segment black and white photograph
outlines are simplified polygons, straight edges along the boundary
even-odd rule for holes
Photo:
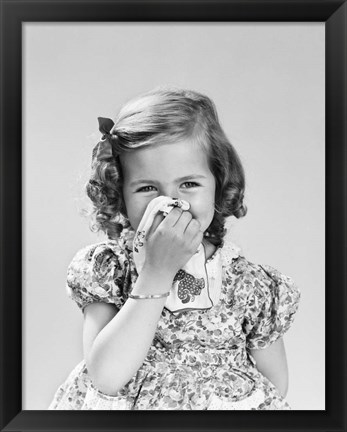
[[[191,23],[113,23],[73,24],[28,23],[24,28],[25,252],[24,406],[28,409],[80,410],[324,410],[324,24],[315,23]]]
[[[1,74],[1,253],[0,430],[99,430],[132,431],[221,430],[333,430],[343,432],[346,339],[345,334],[346,241],[345,223],[346,109],[346,0],[299,2],[279,1],[278,5],[237,1],[188,3],[149,1],[85,0],[17,3],[0,0],[2,69]]]

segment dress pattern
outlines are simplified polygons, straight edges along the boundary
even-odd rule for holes
[[[178,296],[182,303],[187,303],[195,300],[195,296],[200,295],[201,292],[205,285],[204,278],[199,278],[197,279],[192,275],[181,269],[175,276],[173,281],[179,281],[178,290]]]
[[[60,410],[286,410],[291,408],[271,382],[257,370],[255,361],[250,353],[250,349],[264,349],[273,343],[290,328],[299,304],[300,292],[291,279],[269,266],[253,264],[236,252],[232,245],[227,244],[217,250],[207,262],[206,267],[209,278],[213,278],[213,271],[209,271],[209,264],[216,258],[217,254],[221,254],[223,266],[222,288],[218,303],[208,310],[190,310],[174,313],[164,308],[160,317],[153,342],[141,367],[125,386],[114,396],[101,393],[90,380],[85,362],[81,361],[57,391],[49,409]],[[126,301],[137,278],[137,273],[132,257],[132,252],[123,242],[105,241],[82,249],[77,253],[68,269],[67,286],[68,294],[82,310],[87,305],[94,302],[112,303],[119,310]]]

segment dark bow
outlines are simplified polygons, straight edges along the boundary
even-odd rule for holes
[[[97,159],[98,161],[102,161],[107,160],[114,157],[113,146],[118,138],[117,134],[112,134],[111,131],[115,123],[109,118],[98,117],[99,127],[99,131],[103,134],[100,140],[93,150],[93,159]]]

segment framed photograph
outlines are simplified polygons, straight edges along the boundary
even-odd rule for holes
[[[345,0],[213,1],[103,1],[91,0],[61,1],[22,1],[1,0],[1,244],[0,430],[173,431],[255,431],[284,430],[346,431],[346,213],[346,26],[347,8]],[[215,104],[223,130],[239,155],[245,171],[245,202],[248,216],[228,218],[226,236],[236,243],[250,262],[270,265],[293,278],[301,293],[300,306],[291,330],[284,336],[289,370],[288,410],[270,408],[258,415],[256,408],[170,409],[83,409],[49,408],[60,386],[83,357],[82,335],[83,315],[67,297],[65,286],[67,269],[76,252],[87,245],[103,241],[105,234],[90,229],[90,203],[84,190],[89,180],[93,149],[100,139],[97,117],[114,119],[127,100],[158,87],[189,89],[209,96]]]

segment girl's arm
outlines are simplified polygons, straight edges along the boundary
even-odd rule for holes
[[[128,299],[122,308],[117,314],[114,306],[104,303],[96,303],[86,306],[85,313],[83,335],[84,354],[89,374],[96,387],[102,392],[110,395],[114,394],[125,385],[141,366],[154,337],[156,327],[166,300],[166,298],[140,300]],[[159,291],[156,287],[161,287],[163,293],[170,290],[172,281],[167,278],[142,272],[138,279],[135,287],[137,292],[152,294]]]
[[[288,390],[288,369],[284,343],[282,338],[279,339],[267,348],[259,350],[250,350],[251,355],[253,356],[256,362],[256,366],[258,370],[276,386],[282,396],[285,397]]]
[[[118,392],[131,378],[141,366],[147,354],[153,340],[159,318],[166,301],[167,297],[157,299],[136,300],[129,298],[118,313],[113,305],[100,303],[92,304],[85,307],[84,334],[84,354],[89,374],[94,384],[101,392],[112,395]],[[199,231],[200,225],[198,221],[194,220],[189,212],[183,212],[179,209],[173,209],[169,214],[156,228],[151,229],[147,242],[146,261],[133,289],[131,294],[160,294],[169,292],[175,275],[184,265],[196,251],[202,240],[203,234]]]

